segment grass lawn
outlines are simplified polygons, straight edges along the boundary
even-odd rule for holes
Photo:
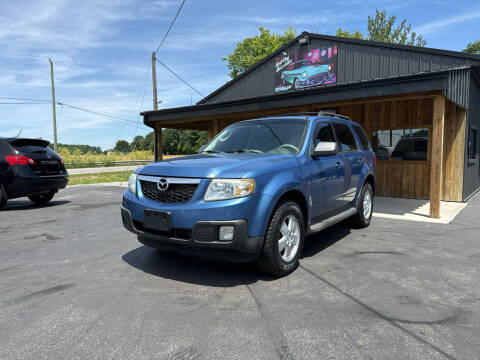
[[[126,182],[133,171],[120,171],[116,172],[106,172],[102,173],[82,174],[78,174],[70,175],[68,185],[89,184],[99,183],[116,182]]]

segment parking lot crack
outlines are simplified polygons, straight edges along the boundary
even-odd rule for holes
[[[66,290],[74,286],[76,284],[64,284],[38,291],[18,297],[6,302],[6,305],[13,305],[17,304],[33,299],[37,298],[41,298],[61,291]]]
[[[275,325],[274,319],[266,312],[260,300],[256,294],[250,286],[247,283],[246,286],[250,294],[253,299],[258,310],[261,316],[264,321],[269,337],[273,343],[277,354],[279,359],[284,360],[289,360],[294,358],[282,333]]]
[[[448,359],[455,360],[456,358],[452,355],[446,352],[413,332],[402,326],[399,323],[401,320],[389,317],[383,314],[379,311],[366,304],[352,295],[341,289],[337,286],[322,277],[304,266],[305,265],[299,265],[303,270],[323,283],[332,288],[341,294],[354,302],[375,315],[412,338],[434,350]],[[408,324],[409,322],[401,321]]]

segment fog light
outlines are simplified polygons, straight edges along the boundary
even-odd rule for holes
[[[219,232],[219,240],[222,241],[229,241],[233,240],[234,232],[234,226],[221,226]]]

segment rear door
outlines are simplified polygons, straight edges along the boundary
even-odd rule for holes
[[[62,175],[65,171],[61,157],[48,147],[48,141],[37,139],[9,139],[10,146],[20,155],[26,156],[34,160],[36,164],[30,165],[34,173],[40,176]]]
[[[360,180],[361,173],[364,163],[364,158],[355,138],[349,126],[342,122],[335,122],[334,127],[336,136],[339,146],[339,151],[341,151],[341,156],[343,160],[345,173],[343,187],[342,191],[343,195],[343,205],[347,205],[354,200]]]
[[[343,198],[344,169],[341,155],[328,156],[312,158],[309,155],[306,166],[310,174],[310,190],[312,205],[312,219],[318,218],[327,213],[336,210],[342,206]],[[332,142],[336,141],[333,129],[331,123],[327,122],[321,122],[316,127],[310,146],[311,153],[316,145],[320,141]]]

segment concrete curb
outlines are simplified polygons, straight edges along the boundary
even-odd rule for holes
[[[67,188],[82,187],[94,187],[99,186],[97,187],[111,186],[126,187],[128,186],[128,182],[108,182],[106,183],[102,183],[86,184],[68,185]]]
[[[143,165],[132,165],[130,166],[122,166],[108,167],[88,168],[66,169],[70,176],[71,175],[89,174],[93,174],[109,172],[130,171],[132,171],[140,167],[145,166]]]

